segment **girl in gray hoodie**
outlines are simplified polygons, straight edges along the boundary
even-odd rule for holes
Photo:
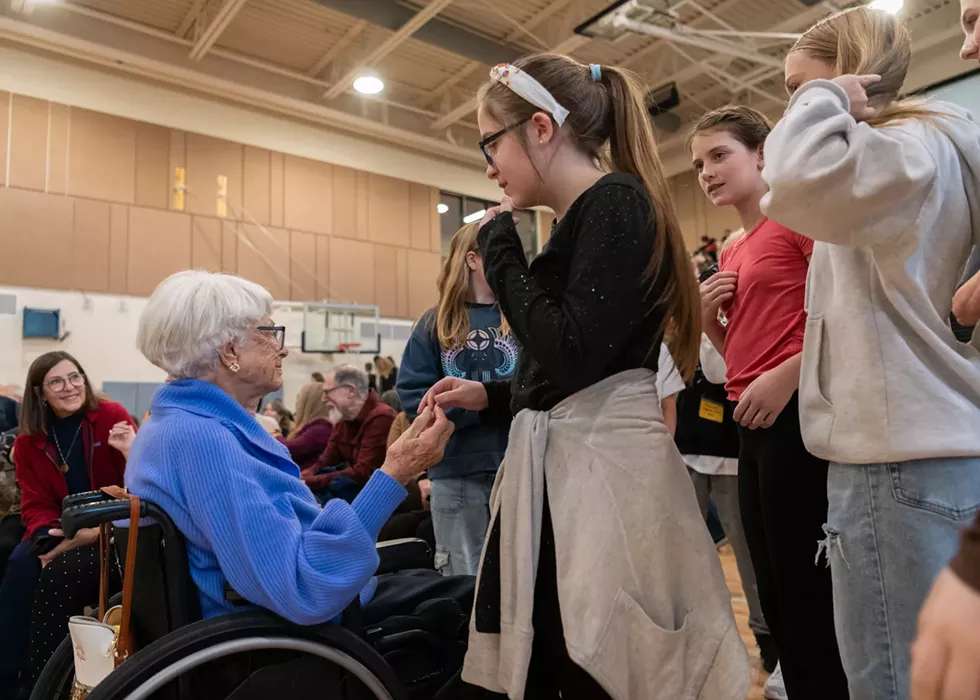
[[[909,697],[909,650],[916,632],[916,616],[932,580],[955,553],[958,531],[972,519],[980,505],[980,351],[955,339],[949,323],[953,294],[973,246],[980,241],[980,127],[951,105],[897,100],[912,55],[908,33],[900,20],[886,13],[861,7],[836,14],[812,27],[795,45],[786,60],[786,86],[792,97],[785,116],[766,141],[764,177],[770,188],[761,205],[767,216],[815,240],[807,287],[807,318],[801,371],[800,408],[804,441],[811,452],[829,460],[827,538],[823,543],[832,571],[837,634],[851,696],[863,700]]]

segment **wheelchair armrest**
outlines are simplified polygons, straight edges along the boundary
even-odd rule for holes
[[[378,543],[377,550],[379,557],[379,564],[376,574],[379,575],[407,569],[432,569],[434,563],[432,550],[424,540],[415,538],[405,538]]]
[[[63,507],[62,516],[62,528],[66,537],[71,538],[81,529],[95,527],[105,523],[120,520],[127,520],[130,516],[130,501],[126,499],[113,499],[103,494],[104,498],[99,500],[93,498],[85,499],[78,499],[82,502]],[[147,503],[140,501],[140,517],[146,516]],[[92,494],[79,494],[79,496],[92,496]],[[69,499],[65,499],[66,505]]]

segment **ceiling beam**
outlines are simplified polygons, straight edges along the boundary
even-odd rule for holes
[[[309,76],[317,77],[369,26],[368,20],[357,20],[347,31],[342,37],[335,42],[307,72]]]
[[[216,42],[220,36],[231,23],[235,17],[245,4],[247,0],[225,0],[213,19],[197,40],[190,52],[190,59],[200,61]]]
[[[477,99],[475,95],[465,102],[433,122],[429,127],[434,130],[439,130],[447,128],[478,108]],[[569,54],[585,45],[590,39],[582,35],[572,34],[549,51],[552,53]]]
[[[323,95],[324,99],[331,100],[342,94],[348,89],[355,78],[367,68],[371,68],[408,39],[427,22],[448,6],[454,0],[431,0],[428,4],[381,44],[373,50],[357,65],[350,70],[339,80],[334,83]]]
[[[722,70],[710,65],[706,65],[708,75],[720,85],[733,92],[732,87],[749,91],[778,104],[785,105],[787,101],[785,98],[759,88],[752,84],[743,81]],[[673,51],[677,53],[690,62],[694,63],[698,61],[680,47],[672,43],[671,47]]]
[[[184,38],[203,10],[208,0],[195,0],[190,8],[184,16],[175,32],[176,36]]]
[[[516,41],[522,37],[525,33],[551,17],[569,4],[571,0],[553,0],[550,4],[523,22],[521,29],[515,29],[503,38],[503,43],[508,44]],[[440,85],[429,97],[424,104],[428,105],[434,104],[453,88],[468,77],[482,65],[479,61],[471,61]]]
[[[661,39],[677,44],[684,44],[705,50],[728,55],[748,61],[776,68],[782,67],[782,61],[763,53],[752,50],[742,45],[715,38],[711,39],[702,38],[691,34],[684,33],[649,23],[636,21],[623,16],[619,16],[613,19],[613,25],[631,32]]]

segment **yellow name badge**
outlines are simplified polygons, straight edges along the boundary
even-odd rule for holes
[[[722,423],[724,418],[724,405],[717,402],[702,398],[700,402],[699,417],[717,423]]]

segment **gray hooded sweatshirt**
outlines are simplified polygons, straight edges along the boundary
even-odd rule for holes
[[[956,341],[949,323],[952,299],[974,245],[980,243],[980,127],[963,110],[939,101],[932,108],[949,115],[930,120],[914,119],[877,129],[853,119],[845,91],[832,81],[818,80],[805,84],[793,97],[785,115],[766,141],[764,177],[771,190],[761,201],[765,215],[815,241],[806,292],[807,319],[800,384],[801,422],[805,444],[814,455],[837,462],[855,464],[894,462],[926,458],[980,455],[980,354],[977,333],[972,346]]]

